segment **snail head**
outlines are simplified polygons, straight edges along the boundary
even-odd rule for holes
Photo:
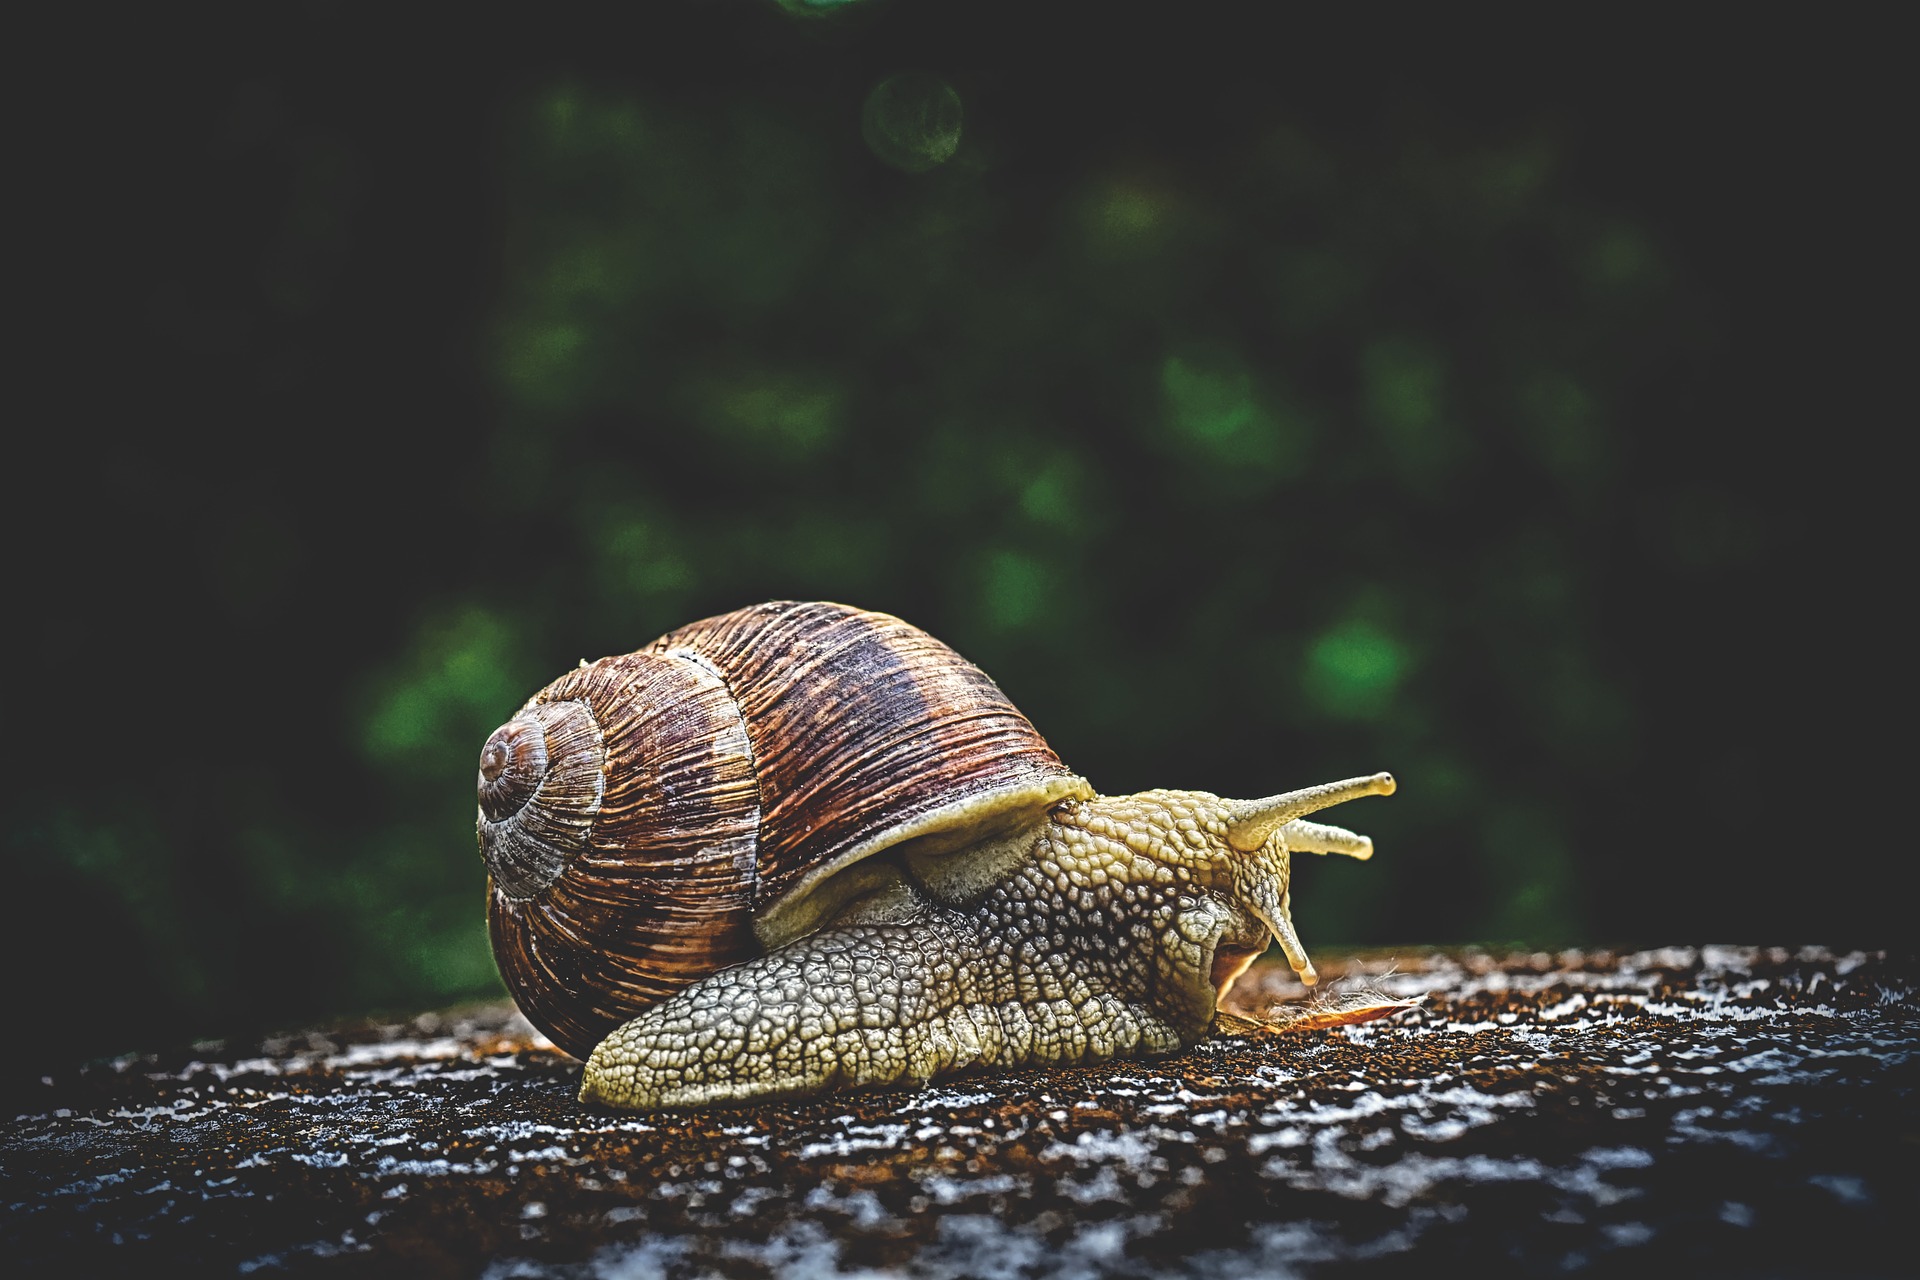
[[[1379,773],[1254,800],[1226,802],[1228,820],[1227,843],[1231,850],[1230,879],[1234,899],[1269,929],[1303,983],[1312,986],[1319,978],[1294,929],[1290,911],[1290,857],[1293,852],[1339,854],[1362,860],[1372,857],[1372,840],[1342,828],[1304,821],[1306,815],[1364,796],[1393,794],[1397,786],[1391,774]]]

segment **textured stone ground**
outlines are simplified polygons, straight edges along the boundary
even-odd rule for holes
[[[1469,1261],[1494,1274],[1562,1272],[1733,1275],[1913,1275],[1908,1225],[1920,1219],[1920,962],[1887,955],[1714,947],[1550,955],[1406,954],[1322,966],[1426,1004],[1393,1020],[1355,1028],[1215,1041],[1173,1059],[973,1078],[918,1092],[842,1096],[687,1117],[625,1117],[575,1103],[579,1066],[540,1042],[504,1007],[238,1046],[204,1046],[196,1059],[131,1059],[64,1072],[11,1099],[0,1149],[0,1255],[10,1273],[198,1271],[520,1276],[1330,1276],[1400,1274]],[[1284,971],[1257,967],[1235,993],[1246,1006],[1301,994]]]

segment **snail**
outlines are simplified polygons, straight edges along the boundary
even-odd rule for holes
[[[1303,819],[1333,804],[1395,790],[1384,772],[1247,802],[1182,790],[1104,798],[1071,772],[987,675],[932,636],[892,616],[829,603],[772,602],[689,624],[635,652],[581,664],[540,691],[484,744],[478,773],[478,842],[489,873],[489,932],[499,970],[525,1017],[565,1052],[587,1060],[580,1099],[631,1109],[680,1109],[928,1081],[966,1071],[1165,1055],[1219,1031],[1248,1031],[1261,1024],[1221,1011],[1218,999],[1274,939],[1306,985],[1317,979],[1290,920],[1290,853],[1306,851],[1370,857],[1368,838]],[[1316,1026],[1380,1016],[1396,1003],[1360,1000],[1317,1013]]]

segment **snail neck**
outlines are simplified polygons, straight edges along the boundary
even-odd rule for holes
[[[1226,843],[1225,801],[1206,792],[1155,791],[1062,805],[1026,863],[998,894],[1018,930],[1037,916],[1050,937],[1066,945],[1075,972],[1098,976],[1106,989],[1151,1007],[1189,1041],[1205,1033],[1225,992],[1243,970],[1273,939],[1265,921],[1249,907],[1247,889],[1254,883],[1279,897],[1285,894],[1289,866],[1283,851],[1240,854]]]
[[[1288,865],[1283,854],[1242,854],[1228,846],[1225,801],[1205,793],[1151,792],[1059,805],[1045,821],[940,857],[876,859],[850,878],[823,927],[938,924],[968,949],[975,981],[1004,988],[1003,999],[1073,1000],[1078,983],[1154,1012],[1188,1039],[1202,1035],[1234,980],[1273,939],[1267,922],[1247,899],[1284,898]]]

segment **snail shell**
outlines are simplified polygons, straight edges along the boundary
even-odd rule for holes
[[[613,1028],[686,985],[809,931],[834,902],[830,886],[863,860],[889,849],[934,858],[1001,829],[1032,822],[1058,801],[1092,795],[988,677],[943,643],[894,617],[834,604],[777,602],[714,617],[673,631],[642,650],[581,666],[541,690],[483,747],[479,775],[479,844],[489,870],[489,924],[494,955],[510,991],[529,1020],[561,1048],[582,1058]]]

